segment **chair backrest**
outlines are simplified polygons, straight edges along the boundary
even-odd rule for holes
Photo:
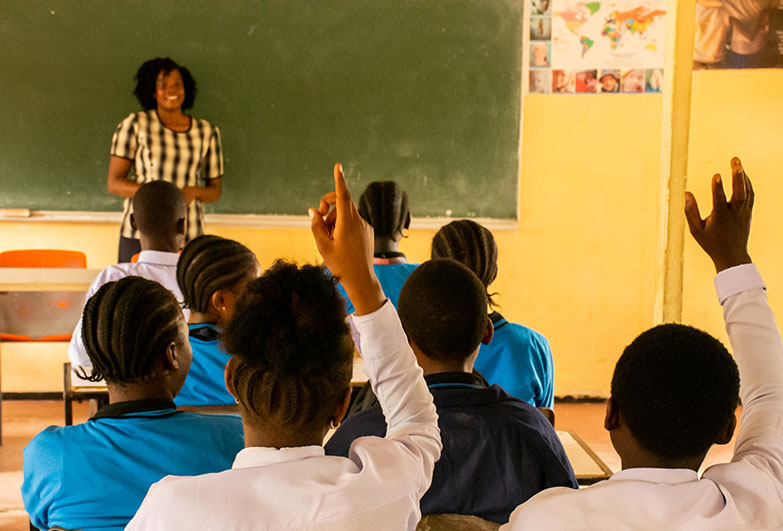
[[[436,514],[423,516],[416,528],[417,531],[495,531],[499,529],[500,524],[480,518],[476,516],[455,514]]]
[[[67,250],[35,249],[28,250],[17,250],[0,252],[0,267],[29,268],[87,268],[86,256],[83,252]]]

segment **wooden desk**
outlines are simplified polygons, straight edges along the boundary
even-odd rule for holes
[[[25,291],[73,291],[86,292],[94,279],[102,270],[94,269],[62,268],[0,268],[0,291],[14,292]]]
[[[589,485],[609,478],[613,473],[609,467],[602,461],[576,433],[569,431],[556,430],[558,436],[572,465],[577,481],[579,485]]]
[[[59,291],[80,292],[86,292],[100,270],[96,269],[62,268],[0,268],[0,292],[55,292]],[[0,410],[0,444],[2,435],[1,427],[2,415]],[[0,387],[0,408],[2,404],[2,391]]]

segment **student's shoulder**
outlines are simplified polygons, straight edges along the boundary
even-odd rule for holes
[[[126,530],[144,529],[176,529],[183,525],[187,527],[186,520],[194,521],[197,517],[198,508],[198,494],[203,477],[213,475],[208,474],[201,476],[166,476],[151,486],[138,511],[126,528]]]
[[[134,274],[133,269],[134,264],[128,263],[121,263],[107,266],[97,275],[92,284],[91,289],[94,292],[104,284],[121,279]]]
[[[240,414],[209,414],[189,412],[180,412],[176,417],[180,422],[199,426],[234,429],[235,428],[242,429],[242,420]]]
[[[581,519],[585,514],[581,506],[586,504],[587,507],[596,502],[596,493],[600,499],[603,490],[597,485],[580,490],[564,487],[555,487],[544,490],[517,507],[511,514],[508,523],[501,527],[501,531],[516,531],[530,529],[589,529]],[[595,505],[591,508],[595,510]]]
[[[544,335],[532,328],[518,323],[505,321],[502,326],[496,327],[495,333],[499,335],[507,335],[521,341],[544,344],[548,347],[548,341]]]
[[[377,404],[369,408],[360,412],[353,414],[345,419],[326,444],[325,451],[327,455],[347,456],[353,441],[361,437],[370,436],[384,437],[386,433],[386,422],[380,405]]]
[[[26,459],[33,459],[39,463],[44,463],[47,457],[57,460],[61,458],[67,447],[77,441],[84,440],[86,433],[84,423],[71,426],[50,426],[40,432],[28,443],[23,452]]]

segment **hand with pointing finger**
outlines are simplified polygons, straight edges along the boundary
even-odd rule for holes
[[[731,161],[732,179],[732,198],[727,202],[720,174],[714,174],[712,181],[712,197],[713,205],[712,212],[705,219],[701,218],[698,206],[692,193],[686,191],[685,213],[691,234],[697,242],[713,261],[717,272],[734,266],[751,262],[747,249],[754,199],[754,193],[751,183],[738,158],[734,157]]]
[[[374,312],[384,303],[385,297],[373,269],[374,236],[372,227],[361,218],[348,190],[340,163],[334,166],[334,191],[323,196],[317,209],[311,207],[308,211],[311,218],[311,227],[317,247],[326,265],[334,276],[338,278],[354,306],[357,316]]]

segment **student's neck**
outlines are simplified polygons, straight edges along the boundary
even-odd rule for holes
[[[398,252],[399,245],[399,241],[395,241],[394,239],[387,237],[375,237],[374,250],[375,254],[384,253],[391,253]]]
[[[142,251],[177,252],[181,249],[182,243],[181,238],[164,238],[153,236],[145,236],[144,234],[140,234],[140,243]]]
[[[188,324],[218,324],[219,318],[211,313],[203,313],[191,311],[190,316],[188,320]]]
[[[326,432],[323,430],[312,430],[312,433],[305,433],[301,431],[281,429],[277,427],[272,427],[267,424],[263,426],[258,426],[244,414],[242,415],[243,423],[245,444],[245,448],[256,447],[282,448],[311,446],[321,446]]]
[[[423,371],[424,376],[442,373],[450,373],[454,372],[461,373],[473,373],[473,360],[469,359],[459,362],[447,363],[433,360],[422,355],[416,354],[417,360]]]
[[[117,383],[107,382],[108,391],[110,404],[132,401],[158,399],[173,400],[174,396],[163,377],[149,382],[139,383],[125,383],[121,384]]]
[[[693,458],[676,460],[663,458],[654,454],[646,452],[647,455],[641,456],[635,456],[621,457],[623,470],[634,468],[651,468],[674,469],[689,469],[698,472],[699,469],[706,455]]]

